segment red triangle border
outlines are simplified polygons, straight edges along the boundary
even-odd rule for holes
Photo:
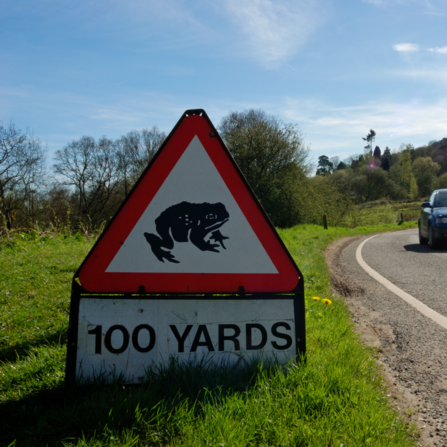
[[[134,187],[106,229],[93,247],[76,274],[86,292],[97,293],[141,293],[141,292],[158,294],[239,293],[243,290],[246,294],[273,293],[292,293],[297,290],[298,282],[302,275],[231,155],[204,111],[200,110],[186,111]],[[278,274],[264,274],[168,273],[105,273],[106,269],[189,144],[196,134],[253,230],[277,269]]]

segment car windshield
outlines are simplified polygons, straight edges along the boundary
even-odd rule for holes
[[[447,191],[445,192],[440,192],[436,195],[435,206],[436,207],[447,207]]]

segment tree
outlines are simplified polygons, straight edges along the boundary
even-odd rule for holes
[[[379,146],[376,146],[374,150],[373,156],[375,156],[373,157],[380,160],[381,158],[381,151]]]
[[[391,151],[387,146],[381,158],[381,163],[380,167],[386,171],[388,171],[390,170],[391,162],[391,155],[392,157]]]
[[[410,183],[409,194],[410,198],[415,199],[419,195],[417,182],[416,181],[415,177],[413,176],[410,181]]]
[[[390,163],[388,157],[384,155],[381,160],[381,164],[380,166],[383,170],[388,171],[390,170]]]
[[[435,188],[433,189],[447,189],[447,173],[445,173],[441,175],[436,179]]]
[[[140,131],[135,130],[130,132],[116,141],[116,153],[118,165],[118,169],[122,178],[124,193],[125,197],[129,193],[130,189],[147,166],[164,141],[166,137],[165,133],[161,131],[155,126],[150,129],[144,129]]]
[[[306,176],[310,171],[310,165],[307,160],[309,149],[305,146],[303,137],[297,125],[285,123],[277,117],[267,114],[263,111],[250,109],[242,112],[232,112],[222,119],[219,128],[220,134],[261,203],[275,225],[282,227],[293,225],[299,220],[300,208],[299,186],[305,184]]]
[[[447,144],[440,144],[438,148],[435,151],[433,155],[433,160],[438,163],[441,167],[440,174],[442,174],[447,171]],[[443,139],[440,143],[444,142],[445,140],[447,143],[447,139]]]
[[[323,176],[315,176],[308,179],[309,187],[300,194],[309,196],[309,201],[305,208],[305,218],[302,222],[316,223],[321,224],[322,215],[326,215],[330,223],[334,226],[342,224],[345,220],[353,212],[353,203],[347,194],[343,190],[343,188],[339,188],[339,179],[343,184],[343,177],[349,176],[349,172],[339,171],[335,171],[333,175]]]
[[[362,201],[366,202],[380,199],[385,197],[392,198],[399,198],[402,194],[393,181],[389,177],[389,173],[379,168],[371,169],[367,166],[362,166],[355,174],[351,180],[351,191],[355,192],[357,197],[362,198]]]
[[[413,171],[417,184],[419,192],[421,196],[427,196],[435,189],[435,185],[438,172],[440,171],[441,167],[438,163],[434,162],[430,157],[419,157],[413,162],[412,167]]]
[[[78,202],[79,219],[86,225],[89,221],[95,226],[108,216],[103,214],[117,186],[118,174],[118,167],[115,146],[112,141],[104,137],[97,142],[91,137],[83,136],[78,141],[73,141],[60,150],[56,151],[55,158],[56,162],[53,166],[54,172],[63,177],[62,184],[74,187]]]
[[[373,143],[375,140],[376,133],[375,131],[371,129],[369,133],[368,133],[366,137],[362,137],[362,139],[368,143],[365,147],[365,154],[368,155],[372,155],[372,147]]]
[[[405,150],[398,154],[398,162],[390,168],[390,173],[391,177],[405,190],[408,195],[415,193],[414,184],[414,175],[412,169],[412,162],[410,150]]]
[[[355,170],[360,168],[366,164],[366,160],[364,156],[365,155],[353,155],[349,157],[348,156],[347,163],[351,168]]]
[[[415,160],[416,156],[416,152],[414,146],[415,145],[402,143],[401,144],[399,148],[399,152],[403,152],[406,151],[410,153],[412,163]]]
[[[46,149],[38,139],[34,137],[30,131],[23,132],[11,121],[9,125],[5,128],[0,122],[0,211],[6,222],[7,229],[11,229],[13,225],[15,214],[18,210],[24,213],[28,211],[26,205],[32,200],[32,196],[40,189],[43,182],[45,167]]]
[[[235,136],[250,136],[253,138],[261,138],[262,142],[260,147],[247,146],[243,148],[240,144],[234,145],[233,150],[234,154],[242,159],[250,158],[254,158],[261,169],[268,167],[270,162],[273,162],[269,169],[278,170],[291,163],[296,165],[307,174],[311,169],[307,159],[310,150],[304,145],[304,139],[300,130],[296,124],[286,124],[280,119],[261,110],[250,109],[242,112],[232,112],[221,120],[219,127],[219,131],[224,141],[232,144],[236,142]],[[270,137],[265,139],[261,137]]]
[[[334,170],[334,164],[330,161],[328,157],[324,155],[323,155],[318,158],[318,167],[316,173],[318,175],[324,175],[331,174]]]
[[[337,170],[340,163],[340,159],[339,156],[334,156],[329,159],[330,161],[333,165],[333,171]]]
[[[349,196],[351,188],[351,181],[355,172],[349,168],[344,168],[342,169],[337,169],[328,179],[332,185],[336,187],[336,189],[345,195],[345,196]]]

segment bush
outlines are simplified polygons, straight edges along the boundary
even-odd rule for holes
[[[299,223],[302,215],[300,195],[307,182],[306,176],[310,171],[310,165],[307,160],[308,150],[298,126],[291,124],[286,124],[281,120],[260,110],[247,110],[242,112],[232,112],[222,119],[219,130],[224,141],[259,200],[275,225],[281,227],[288,227]]]
[[[441,168],[439,164],[435,162],[429,157],[420,157],[415,160],[412,165],[413,172],[416,179],[419,193],[422,196],[427,196],[435,189],[436,177]]]

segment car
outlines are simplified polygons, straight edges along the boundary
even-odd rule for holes
[[[419,240],[420,244],[428,244],[431,249],[439,248],[443,240],[447,235],[447,189],[440,189],[434,191],[431,195],[428,201],[421,204],[421,215],[418,220],[419,236]]]

